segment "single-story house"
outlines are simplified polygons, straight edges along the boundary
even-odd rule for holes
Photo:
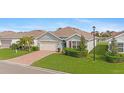
[[[121,32],[115,35],[111,38],[108,40],[107,41],[109,45],[109,51],[110,49],[110,45],[113,37],[114,38],[115,38],[117,42],[118,52],[123,53],[124,53],[124,32]]]
[[[16,43],[21,38],[24,36],[33,36],[34,38],[34,46],[38,46],[40,49],[41,50],[46,50],[57,51],[58,48],[62,49],[63,47],[74,48],[78,48],[80,44],[80,38],[82,34],[85,38],[87,42],[87,47],[88,51],[91,51],[93,48],[93,36],[89,33],[85,31],[83,31],[79,29],[71,27],[66,27],[64,28],[59,28],[59,29],[55,31],[51,31],[49,32],[41,30],[37,30],[26,32],[14,32],[12,31],[0,32],[0,47],[3,48],[7,48],[11,46],[11,44]]]

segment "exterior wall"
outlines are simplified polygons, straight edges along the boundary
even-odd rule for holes
[[[12,39],[12,40],[11,44],[15,43],[20,40],[18,39]],[[34,46],[37,46],[38,45],[37,41],[39,40],[34,40]]]
[[[0,47],[3,48],[10,48],[8,47],[3,47],[1,41],[2,40],[12,40],[10,45],[17,42],[19,39],[1,39],[0,42]]]
[[[40,41],[57,41],[59,39],[49,33],[46,34],[41,37],[37,39]]]
[[[38,46],[38,40],[35,39],[34,42],[34,46]]]
[[[93,40],[87,42],[87,47],[89,53],[94,47]],[[95,42],[95,47],[96,45],[97,39]]]
[[[124,34],[121,35],[115,38],[117,41],[117,43],[124,43]],[[110,48],[111,41],[112,39],[108,41],[108,50],[111,51]],[[124,53],[124,52],[120,52],[120,53]]]
[[[12,41],[11,44],[15,43],[20,40],[18,39],[12,39]],[[37,46],[38,45],[37,40],[34,40],[34,46]],[[1,39],[3,40],[11,40],[11,39]],[[1,40],[0,41],[0,48],[1,46]]]
[[[0,48],[1,46],[1,39],[0,41]]]
[[[117,42],[124,42],[124,36],[116,38]]]
[[[115,38],[117,41],[118,42],[124,42],[124,34],[121,35]],[[108,42],[108,43],[112,43],[111,42],[112,39],[109,39]]]
[[[59,47],[62,51],[63,46],[62,48],[62,41],[59,41],[58,45],[58,49]]]
[[[80,37],[76,35],[72,37],[66,41],[66,47],[69,47],[69,41],[80,41]]]
[[[15,43],[20,40],[18,39],[12,39],[12,40],[11,44]]]
[[[57,48],[60,48],[62,51],[62,41],[55,36],[49,33],[47,33],[45,34],[39,38],[34,40],[34,46],[39,46],[40,48],[40,43],[41,45],[43,41],[49,41],[54,42],[58,42],[58,44]],[[74,36],[70,38],[67,40],[66,41],[66,47],[69,47],[69,41],[80,41],[80,36],[76,35],[74,35]],[[93,48],[93,41],[88,41],[87,43],[87,47],[88,51],[91,51]],[[20,40],[18,39],[12,39],[12,40],[11,44],[15,43]],[[1,42],[0,40],[0,44],[1,46]],[[123,39],[124,39],[124,38],[123,37]]]
[[[34,41],[36,46],[37,44],[40,48],[40,44],[43,44],[41,43],[45,41],[58,42],[58,44],[57,48],[60,48],[62,51],[62,41],[56,37],[49,33],[46,33],[46,34],[42,36],[36,40]]]
[[[80,36],[75,35],[75,36],[72,37],[66,41],[66,47],[69,47],[69,41],[80,41]],[[89,53],[94,47],[93,44],[93,40],[89,40],[91,41],[87,41],[87,49]],[[97,41],[96,39],[95,43]],[[96,45],[95,44],[95,46],[96,46]]]

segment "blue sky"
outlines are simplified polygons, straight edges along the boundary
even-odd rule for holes
[[[120,31],[124,30],[124,18],[0,18],[0,31],[6,31],[4,30],[15,31],[22,31],[39,30],[44,30],[53,31],[60,27],[64,27],[69,26],[79,28],[86,31],[91,32],[92,30],[92,26],[96,25],[96,30],[99,31],[104,31],[109,30],[116,31]]]

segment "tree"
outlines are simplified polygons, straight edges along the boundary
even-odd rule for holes
[[[118,53],[118,51],[117,42],[115,38],[112,38],[111,45],[110,43],[110,48],[112,55],[117,55]]]
[[[100,35],[102,37],[111,37],[111,31],[107,30],[106,32],[101,32]]]
[[[100,37],[100,32],[98,31],[94,31],[96,32],[92,31],[91,34],[94,35],[95,33],[95,36]]]
[[[16,54],[18,49],[18,44],[14,43],[9,47],[14,50],[15,50]]]
[[[86,50],[87,46],[86,45],[86,41],[84,36],[82,35],[81,34],[80,43],[80,49],[81,51]]]
[[[33,37],[25,37],[26,39],[26,41],[29,51],[31,51],[31,46],[32,46],[34,42],[33,41]]]
[[[81,34],[80,43],[80,47],[79,48],[83,56],[87,56],[88,53],[86,43],[85,37],[82,35]]]
[[[34,42],[33,41],[33,37],[32,36],[30,37],[24,37],[20,38],[20,40],[16,43],[22,48],[20,49],[27,50],[28,48],[29,52],[31,50],[31,46],[32,46]]]
[[[14,43],[10,46],[11,49],[16,50],[18,47],[18,45]]]

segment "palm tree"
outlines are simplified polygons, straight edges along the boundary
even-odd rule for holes
[[[32,36],[30,37],[25,37],[27,46],[28,46],[29,51],[31,51],[31,46],[32,46],[34,42],[33,41],[34,38]]]
[[[32,36],[30,37],[24,37],[20,38],[20,40],[16,43],[20,46],[21,46],[22,49],[25,50],[28,48],[29,52],[31,48],[31,46],[32,46],[34,42],[33,41],[34,38]]]

